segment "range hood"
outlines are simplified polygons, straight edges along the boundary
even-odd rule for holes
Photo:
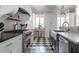
[[[20,7],[19,6],[18,10],[14,11],[14,10],[10,12],[7,14],[5,14],[11,17],[15,15],[19,12],[23,14],[26,14],[30,16],[30,14],[24,9]]]
[[[19,6],[18,12],[29,15],[30,17],[30,14],[24,9],[20,7]]]

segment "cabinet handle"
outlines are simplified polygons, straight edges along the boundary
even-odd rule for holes
[[[6,45],[7,47],[11,45],[12,45],[12,43],[8,43],[10,44]]]

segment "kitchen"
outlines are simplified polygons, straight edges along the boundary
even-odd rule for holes
[[[78,15],[79,17],[79,6],[77,5],[0,5],[0,53],[79,53],[79,24]]]

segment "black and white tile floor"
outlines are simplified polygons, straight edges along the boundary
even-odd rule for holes
[[[53,53],[53,52],[49,39],[47,38],[43,39],[45,38],[39,38],[41,39],[36,38],[32,40],[34,41],[27,47],[29,48],[26,48],[24,52],[27,53]]]

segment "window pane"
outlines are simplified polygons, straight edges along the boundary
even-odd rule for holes
[[[58,29],[61,25],[62,27],[62,25],[65,21],[66,20],[68,23],[69,21],[69,14],[66,15],[66,19],[65,19],[65,15],[64,15],[59,16],[58,14],[57,19],[57,23]]]
[[[66,19],[66,20],[69,24],[69,14],[67,14]]]
[[[57,26],[59,29],[60,25],[60,17],[58,15],[57,20]]]
[[[43,28],[44,26],[44,17],[40,17],[40,24]]]
[[[40,17],[36,16],[36,27],[40,26],[39,25],[39,18]]]

